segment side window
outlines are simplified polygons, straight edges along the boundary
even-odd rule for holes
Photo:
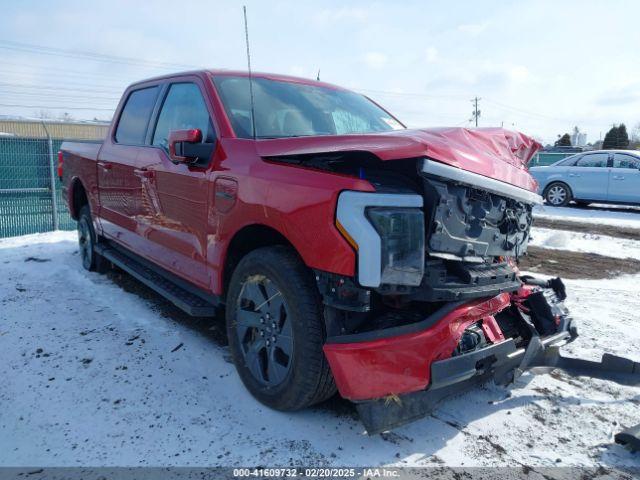
[[[115,139],[116,143],[133,144],[144,144],[147,126],[158,95],[158,86],[133,91],[129,96],[121,113],[116,130]]]
[[[560,166],[573,166],[578,159],[580,157],[576,155],[572,155],[560,161],[557,165]]]
[[[153,137],[152,144],[156,146],[160,146],[168,150],[168,139],[170,131],[196,128],[202,130],[202,143],[214,143],[215,135],[205,102],[198,86],[192,83],[177,83],[171,85],[160,112]]]
[[[593,167],[606,168],[608,159],[608,153],[596,153],[592,154],[587,154],[577,161],[575,167]]]
[[[640,159],[637,158],[630,155],[620,154],[614,154],[613,168],[619,168],[640,169]]]

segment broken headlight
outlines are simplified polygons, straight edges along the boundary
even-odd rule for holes
[[[381,273],[380,284],[419,286],[424,273],[425,237],[424,216],[422,210],[413,208],[383,207],[371,207],[366,209],[366,214],[369,220],[381,238]]]

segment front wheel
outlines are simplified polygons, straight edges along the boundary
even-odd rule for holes
[[[319,402],[332,396],[336,390],[329,366],[322,349],[325,337],[321,302],[312,274],[300,260],[295,253],[286,247],[276,246],[258,249],[244,256],[233,273],[230,283],[226,306],[227,331],[230,349],[238,372],[245,386],[256,399],[272,408],[285,411],[297,410]]]
[[[554,182],[548,186],[546,190],[544,195],[546,202],[553,206],[559,207],[568,205],[570,203],[572,196],[571,192],[569,188],[566,184],[559,182]]]

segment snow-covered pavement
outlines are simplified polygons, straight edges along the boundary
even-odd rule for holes
[[[531,230],[531,240],[528,245],[537,246],[549,249],[567,250],[576,252],[593,253],[604,255],[615,258],[629,258],[640,259],[640,230],[638,233],[638,240],[627,239],[597,234],[533,227]]]
[[[222,343],[205,334],[209,326],[221,329],[221,319],[196,328],[158,307],[159,301],[125,291],[108,277],[83,271],[78,258],[75,232],[55,232],[0,241],[0,466],[19,466],[250,465],[378,465],[382,464],[491,466],[523,464],[545,466],[582,465],[639,466],[640,459],[613,443],[614,432],[640,421],[640,388],[623,387],[609,382],[553,375],[535,377],[526,373],[512,390],[489,385],[446,402],[430,417],[383,435],[367,437],[348,403],[337,401],[295,414],[274,412],[255,401],[244,389]],[[581,337],[566,349],[572,354],[593,357],[603,350],[640,360],[639,275],[610,280],[568,281],[569,305],[580,324]]]
[[[640,206],[624,206],[593,204],[588,207],[554,207],[546,204],[534,207],[534,217],[539,218],[555,219],[564,221],[601,224],[621,227],[640,228]]]

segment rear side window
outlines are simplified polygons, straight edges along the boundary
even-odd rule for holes
[[[623,168],[636,169],[640,168],[640,159],[637,158],[630,155],[620,154],[614,154],[613,168]]]
[[[168,141],[169,133],[174,130],[195,129],[200,129],[203,137],[202,143],[213,143],[216,139],[204,99],[197,85],[190,83],[177,83],[171,85],[160,112],[152,141],[153,145],[160,146],[168,150]]]
[[[577,167],[593,167],[606,168],[608,159],[608,153],[596,153],[583,156],[576,164]]]
[[[159,88],[156,86],[133,91],[129,96],[124,107],[118,123],[115,135],[115,140],[117,143],[130,144],[144,144],[146,131],[149,120],[156,101]]]

